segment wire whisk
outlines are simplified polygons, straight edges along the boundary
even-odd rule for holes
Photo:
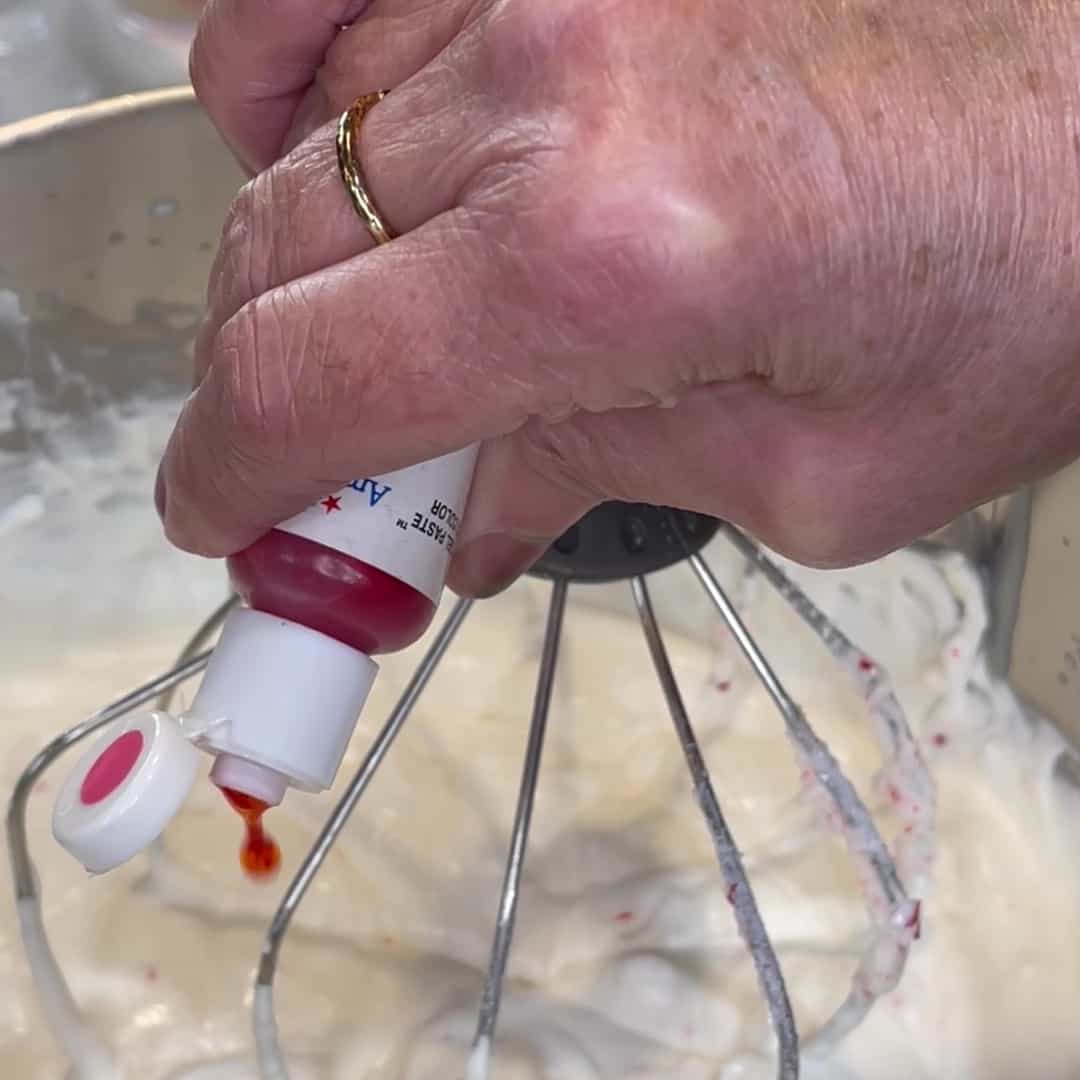
[[[935,785],[883,668],[847,638],[762,549],[732,525],[718,524],[719,531],[818,637],[864,698],[883,763],[874,782],[899,815],[900,829],[890,850],[862,799],[782,683],[701,551],[705,537],[691,535],[672,511],[659,518],[675,551],[662,565],[685,561],[775,706],[799,764],[804,785],[824,818],[838,831],[858,868],[873,927],[845,998],[832,1016],[802,1046],[783,972],[702,753],[655,614],[646,574],[659,565],[626,574],[633,603],[689,776],[690,787],[708,829],[736,924],[754,965],[776,1043],[777,1080],[797,1080],[801,1061],[826,1054],[862,1021],[878,999],[897,985],[920,929],[920,901],[909,894],[904,883],[919,880],[933,861],[935,836]],[[127,694],[49,743],[21,773],[7,811],[7,835],[24,946],[50,1028],[80,1080],[116,1075],[114,1054],[80,1011],[51,950],[42,918],[40,888],[27,845],[26,810],[31,788],[66,751],[118,719],[153,701],[166,711],[177,686],[204,670],[211,652],[205,650],[236,599],[230,597],[196,632],[171,670]],[[253,1025],[258,1068],[264,1080],[287,1080],[290,1074],[276,1019],[274,989],[280,954],[294,917],[313,881],[475,605],[459,598],[435,634],[397,702],[289,884],[265,934],[254,980]],[[570,588],[574,583],[610,579],[579,561],[571,572],[540,568],[551,584],[518,795],[476,1027],[464,1073],[468,1080],[484,1080],[488,1073],[513,936]],[[567,540],[562,551],[569,558],[575,545]]]

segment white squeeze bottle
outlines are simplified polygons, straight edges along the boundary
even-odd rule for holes
[[[317,793],[331,786],[378,670],[373,655],[401,650],[422,637],[436,611],[475,467],[475,446],[397,472],[355,480],[277,527],[226,561],[232,585],[244,603],[230,612],[190,709],[178,720],[160,712],[139,714],[111,729],[84,756],[66,781],[54,807],[53,834],[91,872],[102,873],[130,859],[160,835],[186,798],[196,780],[200,748],[216,757],[210,776],[249,825],[244,865],[255,875],[276,868],[276,848],[261,830],[261,813],[280,802],[289,787]]]

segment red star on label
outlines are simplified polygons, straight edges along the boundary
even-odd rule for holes
[[[321,501],[320,505],[324,506],[327,514],[341,509],[340,502],[340,498],[336,496],[329,496]]]

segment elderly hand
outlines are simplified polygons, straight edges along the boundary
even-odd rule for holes
[[[832,566],[872,557],[909,541],[980,501],[1049,471],[1080,452],[1080,5],[1075,0],[827,1],[485,0],[327,0],[210,0],[192,55],[193,82],[212,119],[252,175],[229,215],[209,288],[209,315],[197,345],[197,382],[164,459],[158,492],[168,535],[181,547],[214,557],[229,554],[356,475],[380,474],[481,440],[484,446],[450,581],[460,591],[482,595],[509,583],[570,522],[605,497],[665,503],[725,516],[800,561]],[[374,250],[337,176],[333,120],[359,93],[391,89],[361,125],[360,156],[370,194],[400,238]]]

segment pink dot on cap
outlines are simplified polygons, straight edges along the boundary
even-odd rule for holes
[[[87,773],[80,788],[79,798],[82,804],[89,806],[99,803],[113,793],[126,779],[135,765],[143,749],[144,737],[140,730],[129,730],[117,738],[100,754]]]

